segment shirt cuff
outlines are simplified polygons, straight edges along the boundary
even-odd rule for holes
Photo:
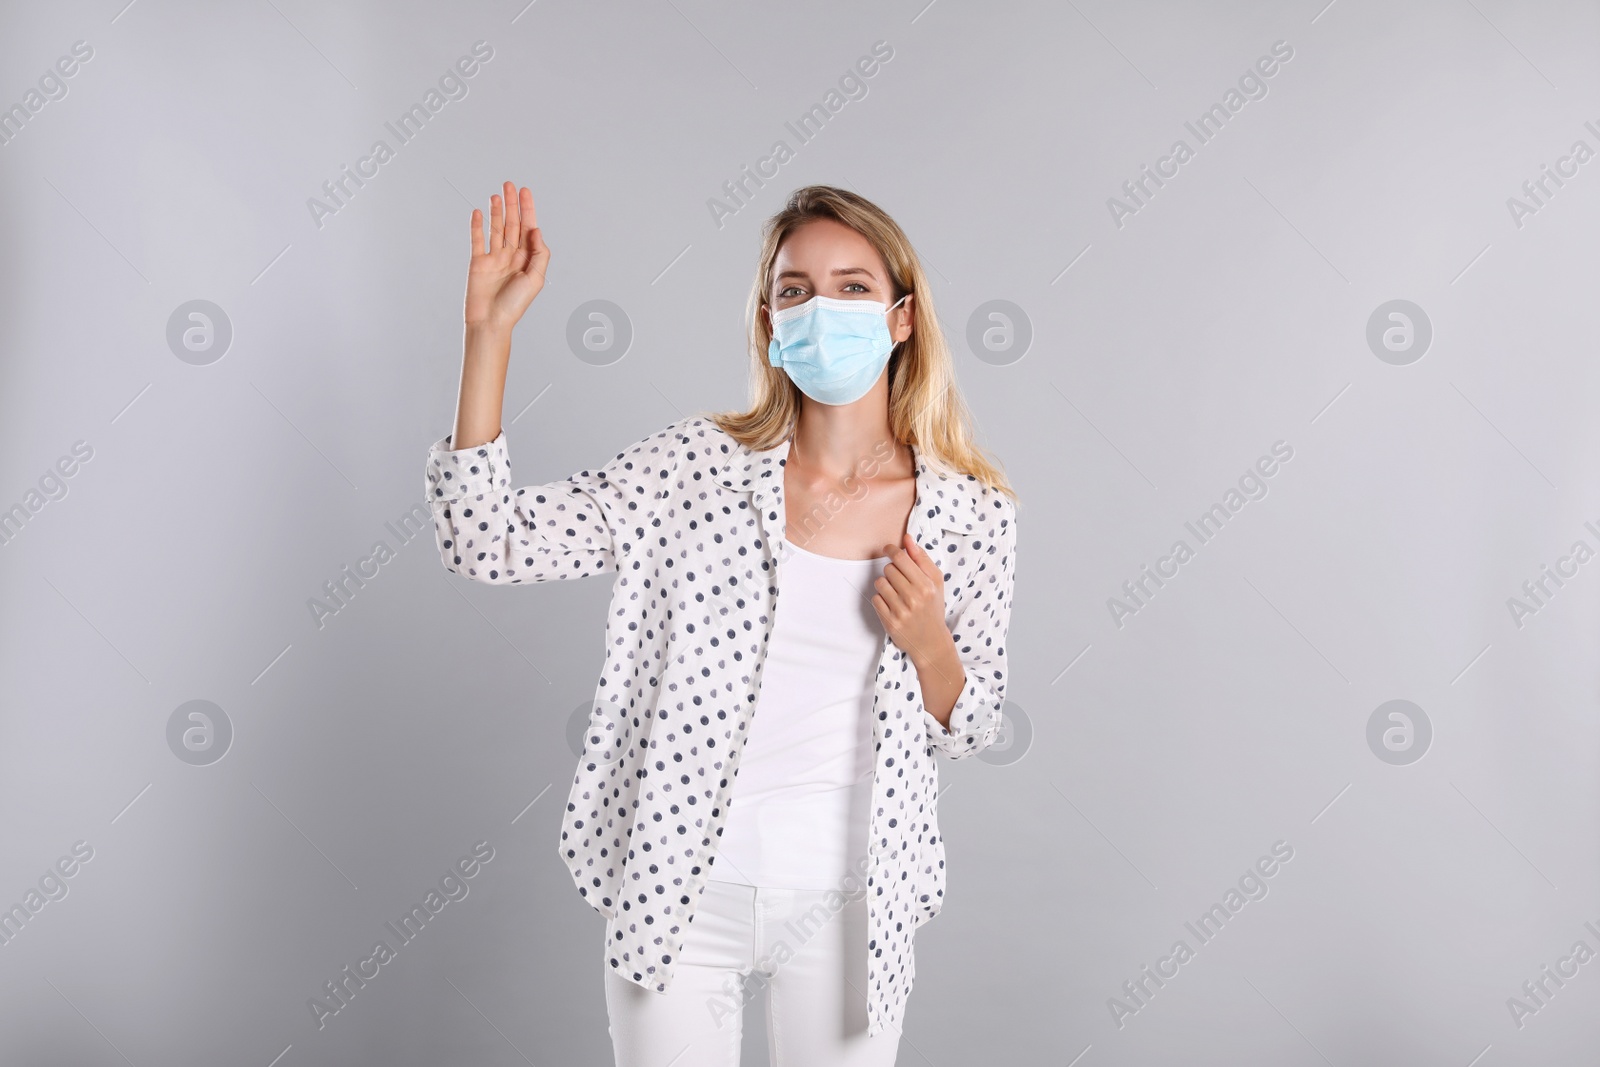
[[[428,452],[427,474],[430,499],[434,501],[449,502],[489,495],[505,485],[509,461],[504,429],[493,441],[475,447],[456,450],[450,448],[451,439],[449,435],[433,443]]]
[[[924,707],[925,725],[928,741],[935,751],[953,759],[974,755],[993,744],[1001,726],[1000,704],[989,689],[972,680],[972,669],[968,668],[966,686],[952,708],[950,715],[951,728],[946,728]]]

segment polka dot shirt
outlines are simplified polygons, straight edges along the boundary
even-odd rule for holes
[[[789,442],[761,452],[745,447],[706,418],[688,416],[626,448],[604,466],[546,484],[514,486],[505,434],[480,447],[452,451],[448,435],[429,447],[426,488],[444,567],[479,582],[509,585],[614,574],[603,667],[560,834],[559,849],[580,894],[606,918],[607,959],[618,974],[646,988],[667,991],[700,896],[711,876],[743,742],[757,710],[764,657],[781,597],[782,562],[786,557],[783,473]],[[1007,678],[1006,641],[1012,599],[1016,528],[1015,503],[968,475],[939,473],[914,446],[917,494],[907,530],[943,570],[947,620],[966,673],[947,731],[924,707],[915,665],[886,635],[876,673],[873,715],[875,766],[865,884],[869,906],[867,995],[870,1034],[899,1027],[914,977],[913,932],[943,906],[945,855],[937,819],[937,756],[969,758],[997,739]]]

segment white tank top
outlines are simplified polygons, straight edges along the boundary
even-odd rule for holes
[[[875,675],[886,634],[871,599],[888,556],[854,561],[819,555],[790,545],[793,552],[781,565],[781,587],[756,710],[742,750],[723,832],[710,869],[714,879],[767,888],[838,889],[847,872],[867,854],[874,766],[872,712]]]

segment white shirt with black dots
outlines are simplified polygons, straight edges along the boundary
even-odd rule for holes
[[[520,584],[614,573],[602,670],[558,845],[580,894],[607,919],[608,961],[618,973],[646,988],[667,990],[700,893],[711,873],[743,742],[749,734],[780,594],[780,563],[793,552],[785,540],[783,469],[790,442],[762,451],[749,449],[703,417],[687,417],[635,443],[604,465],[551,483],[513,487],[506,434],[480,447],[452,451],[448,436],[429,446],[425,483],[444,567],[484,584]],[[873,683],[874,762],[868,842],[869,1034],[900,1026],[915,973],[912,934],[943,907],[945,855],[937,818],[937,755],[970,758],[997,739],[1007,680],[1006,648],[1015,570],[1016,504],[967,474],[937,472],[914,445],[916,496],[907,531],[942,569],[948,624],[966,674],[946,730],[924,707],[916,666],[892,640],[885,640]]]

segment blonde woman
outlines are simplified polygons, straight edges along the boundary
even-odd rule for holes
[[[1006,649],[1015,567],[1016,497],[1000,471],[977,452],[918,257],[900,228],[872,202],[831,186],[802,187],[767,224],[750,300],[751,409],[681,418],[594,467],[550,483],[516,486],[500,421],[512,329],[542,288],[550,261],[529,190],[508,184],[492,199],[486,244],[480,211],[473,210],[462,377],[454,432],[429,448],[426,481],[444,566],[475,581],[510,585],[613,574],[605,659],[561,828],[559,850],[582,897],[606,919],[604,985],[618,1067],[738,1067],[745,1001],[765,1006],[771,1062],[779,1067],[862,1067],[893,1064],[914,972],[913,932],[942,908],[944,872],[936,757],[969,758],[996,740],[1007,681]]]

